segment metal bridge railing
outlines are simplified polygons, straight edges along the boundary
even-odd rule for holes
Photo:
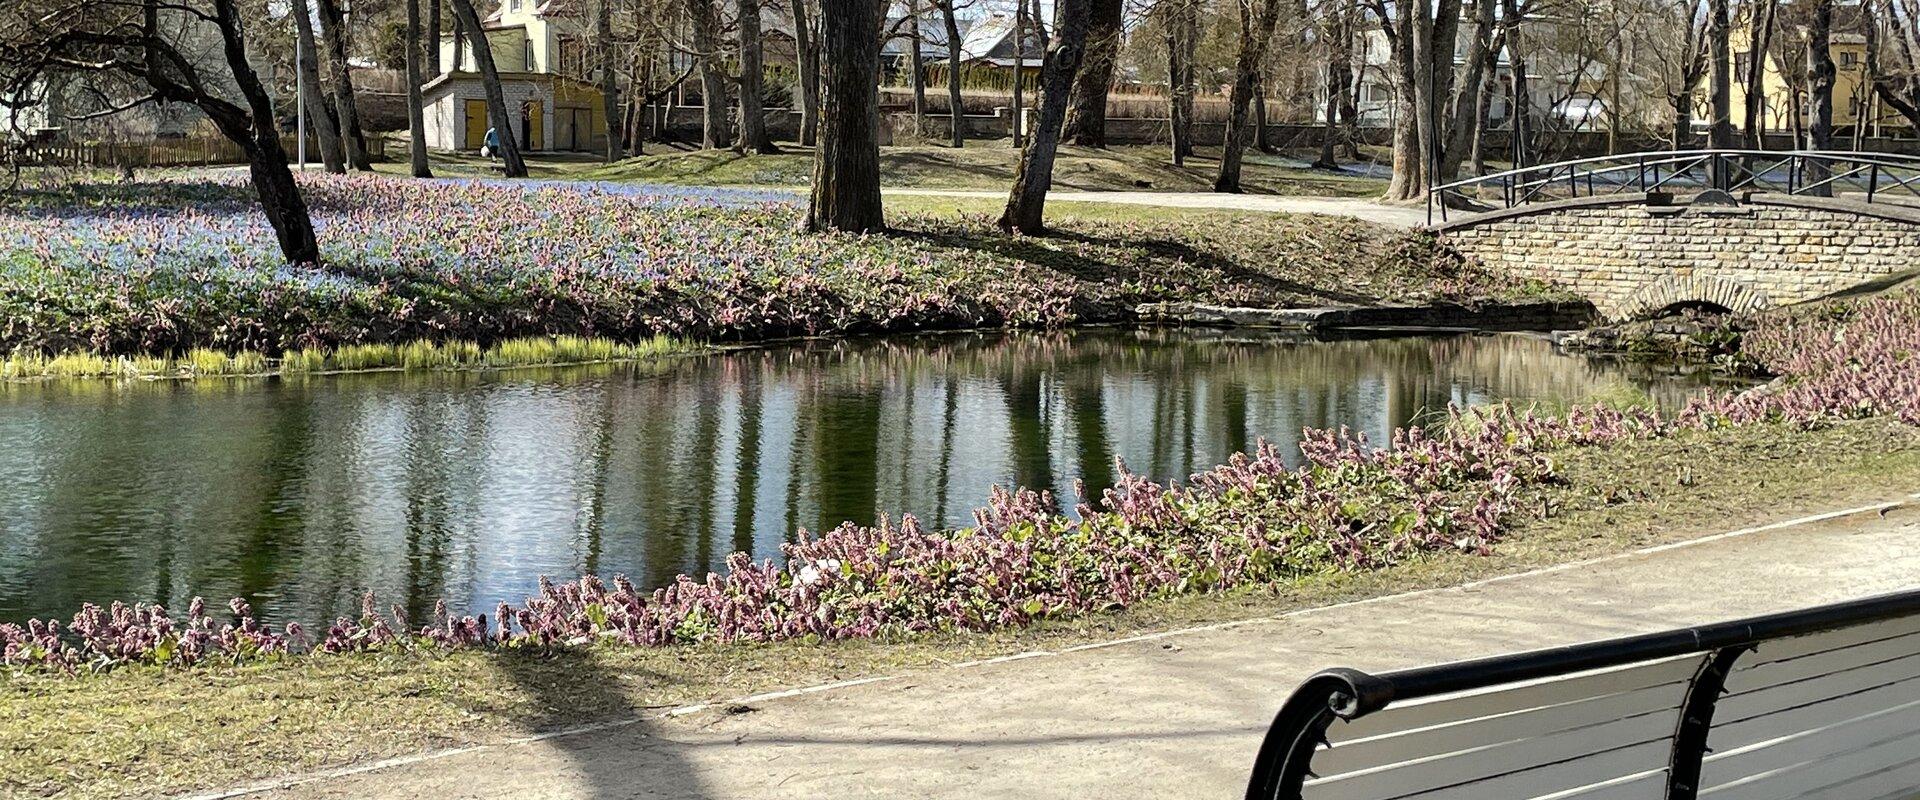
[[[1427,195],[1428,224],[1448,221],[1450,213],[1504,210],[1539,202],[1616,194],[1718,190],[1726,192],[1762,191],[1814,196],[1838,196],[1870,202],[1920,202],[1920,157],[1896,154],[1834,151],[1693,150],[1689,151],[1657,151],[1595,157],[1529,166],[1457,181],[1433,188]]]

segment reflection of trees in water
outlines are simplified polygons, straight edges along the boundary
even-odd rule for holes
[[[1503,398],[1575,399],[1646,384],[1612,365],[1557,355],[1543,342],[1514,336],[1365,339],[1325,342],[1280,333],[1092,330],[1071,333],[964,335],[817,342],[628,366],[489,374],[383,374],[272,383],[66,384],[0,387],[0,429],[22,446],[0,456],[0,585],[0,610],[67,611],[80,601],[125,598],[183,600],[186,592],[250,594],[267,614],[310,621],[352,609],[357,591],[371,585],[422,619],[441,595],[483,606],[528,591],[538,573],[623,572],[657,583],[714,565],[734,549],[770,554],[796,527],[821,528],[886,512],[916,512],[932,523],[962,524],[993,482],[1051,488],[1068,504],[1076,477],[1094,493],[1112,482],[1115,455],[1155,477],[1178,477],[1212,465],[1264,436],[1288,445],[1302,428],[1350,424],[1375,436],[1445,408]],[[1674,403],[1688,391],[1675,381],[1655,384],[1655,398]]]

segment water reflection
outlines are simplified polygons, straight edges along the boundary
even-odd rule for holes
[[[8,385],[0,398],[0,620],[68,613],[83,601],[130,599],[178,603],[191,594],[248,596],[270,618],[315,621],[357,608],[358,593],[369,587],[423,615],[439,596],[480,609],[523,594],[539,574],[624,573],[655,583],[712,566],[735,549],[773,555],[788,532],[903,511],[962,525],[993,484],[1044,486],[1069,499],[1076,478],[1098,487],[1112,481],[1114,456],[1155,477],[1179,477],[1215,464],[1262,436],[1290,443],[1303,426],[1351,425],[1377,436],[1458,403],[1564,401],[1636,391],[1675,404],[1699,385],[1691,379],[1559,355],[1545,342],[1518,336],[1449,336],[1324,342],[1279,336],[1105,330],[1063,334],[939,336],[817,343],[636,366],[458,375],[380,374],[290,381]]]

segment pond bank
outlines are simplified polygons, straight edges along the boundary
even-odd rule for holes
[[[1427,302],[1485,296],[1520,298],[1537,291],[1449,258],[1428,237],[1349,219],[1111,206],[1086,211],[1062,204],[1048,237],[1009,236],[967,209],[898,210],[883,236],[810,235],[797,230],[798,204],[763,192],[582,183],[410,181],[384,178],[311,176],[301,179],[320,231],[323,264],[286,266],[244,187],[229,179],[98,186],[0,199],[0,352],[126,356],[209,352],[278,354],[302,349],[568,335],[634,342],[660,335],[714,342],[972,328],[1047,328],[1130,320],[1141,303],[1172,301],[1274,306]]]
[[[1584,301],[1530,301],[1508,302],[1489,299],[1480,302],[1292,308],[1233,307],[1191,302],[1170,302],[1143,304],[1134,311],[1143,322],[1214,327],[1241,327],[1318,332],[1374,328],[1479,330],[1488,331],[1548,331],[1584,328],[1596,320],[1594,306]]]
[[[802,686],[903,674],[916,684],[939,680],[948,665],[1072,647],[1470,581],[1631,550],[1873,501],[1920,486],[1920,445],[1909,428],[1882,420],[1852,422],[1813,432],[1766,425],[1570,452],[1560,458],[1565,481],[1530,494],[1509,538],[1491,554],[1437,553],[1368,573],[1319,575],[1241,591],[1177,597],[1128,609],[984,634],[941,633],[816,645],[798,642],[649,649],[603,647],[561,652],[420,651],[185,671],[135,668],[78,681],[51,676],[0,677],[0,795],[118,798],[220,788],[445,748],[507,743],[529,735],[643,716],[694,703],[748,714],[764,704],[732,705],[730,699]],[[588,733],[569,746],[590,747],[607,739]]]

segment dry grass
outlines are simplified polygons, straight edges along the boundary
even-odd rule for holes
[[[1765,425],[1561,454],[1566,483],[1541,491],[1532,506],[1549,514],[1524,520],[1492,556],[1439,555],[1368,574],[1317,576],[1270,588],[1152,603],[1125,611],[988,635],[947,635],[841,643],[600,650],[549,657],[524,654],[395,655],[322,659],[236,669],[132,670],[81,680],[15,677],[0,683],[0,795],[114,797],[222,785],[435,748],[499,740],[537,730],[641,713],[646,709],[737,696],[779,687],[939,667],[947,663],[1256,615],[1463,581],[1640,547],[1910,492],[1920,484],[1920,431],[1869,420],[1809,433]]]

